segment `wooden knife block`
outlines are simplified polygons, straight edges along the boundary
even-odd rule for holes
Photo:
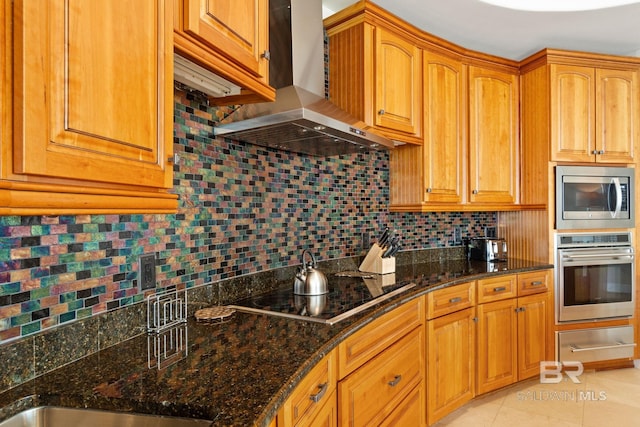
[[[396,262],[395,257],[382,258],[382,254],[384,253],[384,249],[380,247],[377,243],[374,243],[365,257],[358,269],[362,272],[381,274],[395,273],[395,264]]]

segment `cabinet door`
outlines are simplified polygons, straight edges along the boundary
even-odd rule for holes
[[[376,81],[374,121],[376,126],[415,135],[421,135],[421,107],[422,103],[421,80],[421,50],[405,39],[383,28],[377,27],[375,31],[375,64]]]
[[[595,73],[594,68],[552,64],[550,70],[551,148],[551,159],[557,161],[584,162],[593,162],[595,146],[594,120],[595,116]]]
[[[428,422],[432,424],[473,398],[474,394],[475,360],[475,335],[474,308],[469,308],[464,310],[431,320],[427,324],[427,396]]]
[[[183,30],[209,48],[221,53],[247,70],[257,76],[264,76],[266,81],[268,70],[268,62],[261,57],[268,48],[268,0],[182,0],[184,4]]]
[[[598,153],[595,160],[602,162],[633,163],[635,156],[634,148],[636,144],[637,127],[639,111],[638,106],[638,79],[636,71],[622,70],[596,69],[596,101],[595,142]]]
[[[540,371],[540,362],[547,360],[547,345],[546,347],[547,335],[551,332],[548,327],[548,318],[552,313],[547,292],[539,295],[531,296],[518,299],[518,380],[521,380],[539,375]]]
[[[511,74],[470,66],[469,71],[469,194],[470,203],[489,203],[512,204],[516,201],[518,140],[518,94],[517,77]]]
[[[460,203],[462,198],[464,118],[464,85],[463,72],[464,68],[461,62],[450,59],[443,56],[425,52],[423,61],[424,113],[424,177],[425,183],[424,202],[439,202]]]
[[[167,159],[172,150],[172,125],[173,109],[172,74],[171,3],[163,1],[88,1],[79,0],[57,1],[27,1],[15,0],[14,5],[14,122],[13,167],[15,174],[41,179],[45,177],[163,188],[172,186],[172,168]]]
[[[477,369],[476,388],[477,394],[485,393],[513,383],[517,380],[517,333],[516,298],[506,300],[477,305]]]

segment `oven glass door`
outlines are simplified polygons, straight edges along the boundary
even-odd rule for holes
[[[560,250],[560,292],[559,321],[583,320],[614,317],[624,317],[633,315],[634,299],[634,256],[631,248],[606,248],[586,249],[568,249]]]

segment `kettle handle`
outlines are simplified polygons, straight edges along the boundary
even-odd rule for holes
[[[314,268],[316,267],[316,259],[314,255],[307,249],[306,248],[303,252],[301,261],[302,261],[303,268],[307,269],[307,265],[305,261],[305,254],[309,254],[311,258],[311,262],[309,265],[309,267]]]

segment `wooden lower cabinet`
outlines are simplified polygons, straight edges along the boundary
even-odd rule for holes
[[[424,374],[425,361],[424,352],[424,327],[418,327],[356,370],[338,383],[339,426],[387,425],[405,425],[395,423],[395,420],[411,421],[409,425],[422,426],[426,425]]]
[[[323,405],[319,407],[317,411],[314,412],[313,417],[309,417],[308,421],[306,419],[297,424],[296,427],[308,426],[319,427],[336,427],[338,420],[336,398],[336,391],[334,390],[328,397]]]
[[[321,426],[335,426],[337,421],[336,390],[336,353],[334,349],[320,361],[302,380],[281,408],[278,414],[278,427]]]
[[[475,308],[469,308],[428,321],[427,325],[427,418],[430,425],[434,423],[472,399],[475,394],[474,386],[475,380]]]
[[[499,275],[442,288],[415,299],[379,317],[344,340],[308,373],[278,412],[277,426],[356,426],[371,425],[394,426],[421,426],[432,425],[477,396],[537,375],[541,361],[553,359],[553,284],[550,269],[517,274]],[[323,394],[320,402],[313,402],[313,395]]]
[[[408,395],[380,425],[382,427],[413,426],[421,426],[425,424],[424,417],[424,403],[425,399],[424,392],[424,388],[422,385],[418,385]]]
[[[478,305],[477,310],[477,379],[476,390],[477,394],[485,393],[513,383],[517,380],[517,311],[517,302],[515,298]]]
[[[545,293],[519,298],[518,300],[518,380],[534,377],[540,373],[540,361],[553,360],[547,341],[549,336],[552,332],[549,321],[550,317],[553,316],[553,304],[549,298],[549,294]]]
[[[550,360],[548,341],[549,327],[549,318],[552,314],[549,295],[547,292],[520,298],[515,298],[478,305],[477,310],[477,346],[478,358],[476,393],[482,394],[539,374],[539,361]]]

